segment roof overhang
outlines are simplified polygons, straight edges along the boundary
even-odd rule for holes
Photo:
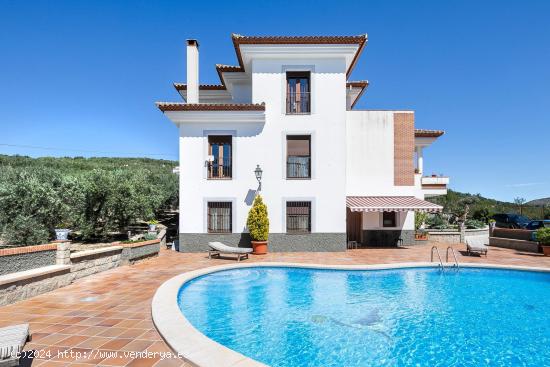
[[[352,102],[350,107],[353,108],[365,91],[368,87],[369,83],[368,80],[364,80],[360,81],[351,81],[346,83],[346,92],[350,95]]]
[[[348,196],[346,199],[346,206],[353,212],[403,212],[407,211],[422,212],[442,212],[443,207],[427,201],[411,196]]]
[[[438,137],[443,136],[445,132],[441,130],[415,129],[415,146],[425,147],[431,145]]]
[[[197,104],[179,103],[157,102],[158,107],[175,125],[186,123],[265,123],[265,104]]]
[[[328,55],[333,57],[338,56],[344,56],[346,60],[346,76],[349,77],[368,39],[367,34],[355,36],[244,36],[236,34],[232,34],[232,39],[241,71],[249,70],[250,60],[252,56],[260,57],[271,56],[290,58],[299,58],[306,54],[326,57]]]

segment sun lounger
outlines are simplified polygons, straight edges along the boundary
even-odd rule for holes
[[[215,256],[219,257],[222,254],[233,254],[237,255],[237,261],[241,261],[241,258],[248,259],[248,254],[254,251],[250,248],[240,248],[236,247],[228,246],[220,242],[209,242],[209,245],[212,249],[208,251],[209,255],[209,258]]]
[[[487,237],[483,236],[468,236],[470,237],[466,237],[465,242],[466,240],[467,254],[469,255],[474,252],[476,253],[483,254],[487,256],[488,249],[487,242],[488,241]]]
[[[19,357],[26,342],[30,340],[29,325],[27,324],[22,324],[0,328],[0,367],[17,366],[19,365]]]

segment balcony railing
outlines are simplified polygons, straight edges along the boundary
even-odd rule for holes
[[[310,92],[302,92],[298,93],[294,92],[287,92],[286,111],[287,114],[307,114],[311,112],[310,96]]]
[[[302,179],[311,178],[311,158],[303,156],[288,156],[287,161],[287,178],[296,179]]]
[[[207,166],[208,179],[228,179],[232,178],[232,169],[231,158],[224,158],[222,159],[214,159],[214,161],[210,162]]]

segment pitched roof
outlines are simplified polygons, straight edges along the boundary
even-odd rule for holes
[[[199,86],[199,90],[226,90],[226,88],[224,85],[206,84],[202,84],[200,85]],[[183,83],[174,83],[174,85],[175,89],[179,91],[183,90],[187,90],[187,84]]]
[[[265,111],[265,103],[259,104],[200,104],[202,103],[194,104],[185,103],[163,102],[156,102],[157,107],[163,112],[170,111]]]
[[[347,88],[348,87],[352,87],[361,88],[361,90],[351,105],[352,109],[365,91],[369,84],[368,80],[362,80],[360,81],[351,81],[346,83]]]
[[[441,136],[446,132],[442,130],[437,130],[419,129],[415,129],[415,137],[439,137]]]
[[[367,34],[352,36],[245,36],[233,33],[232,38],[238,61],[243,72],[244,70],[244,65],[240,50],[240,44],[322,44],[357,44],[359,47],[347,71],[346,76],[349,77],[367,41]]]

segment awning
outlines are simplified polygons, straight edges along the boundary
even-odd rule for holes
[[[348,196],[346,199],[346,206],[353,212],[402,212],[407,211],[430,212],[441,212],[444,207],[410,196]]]

